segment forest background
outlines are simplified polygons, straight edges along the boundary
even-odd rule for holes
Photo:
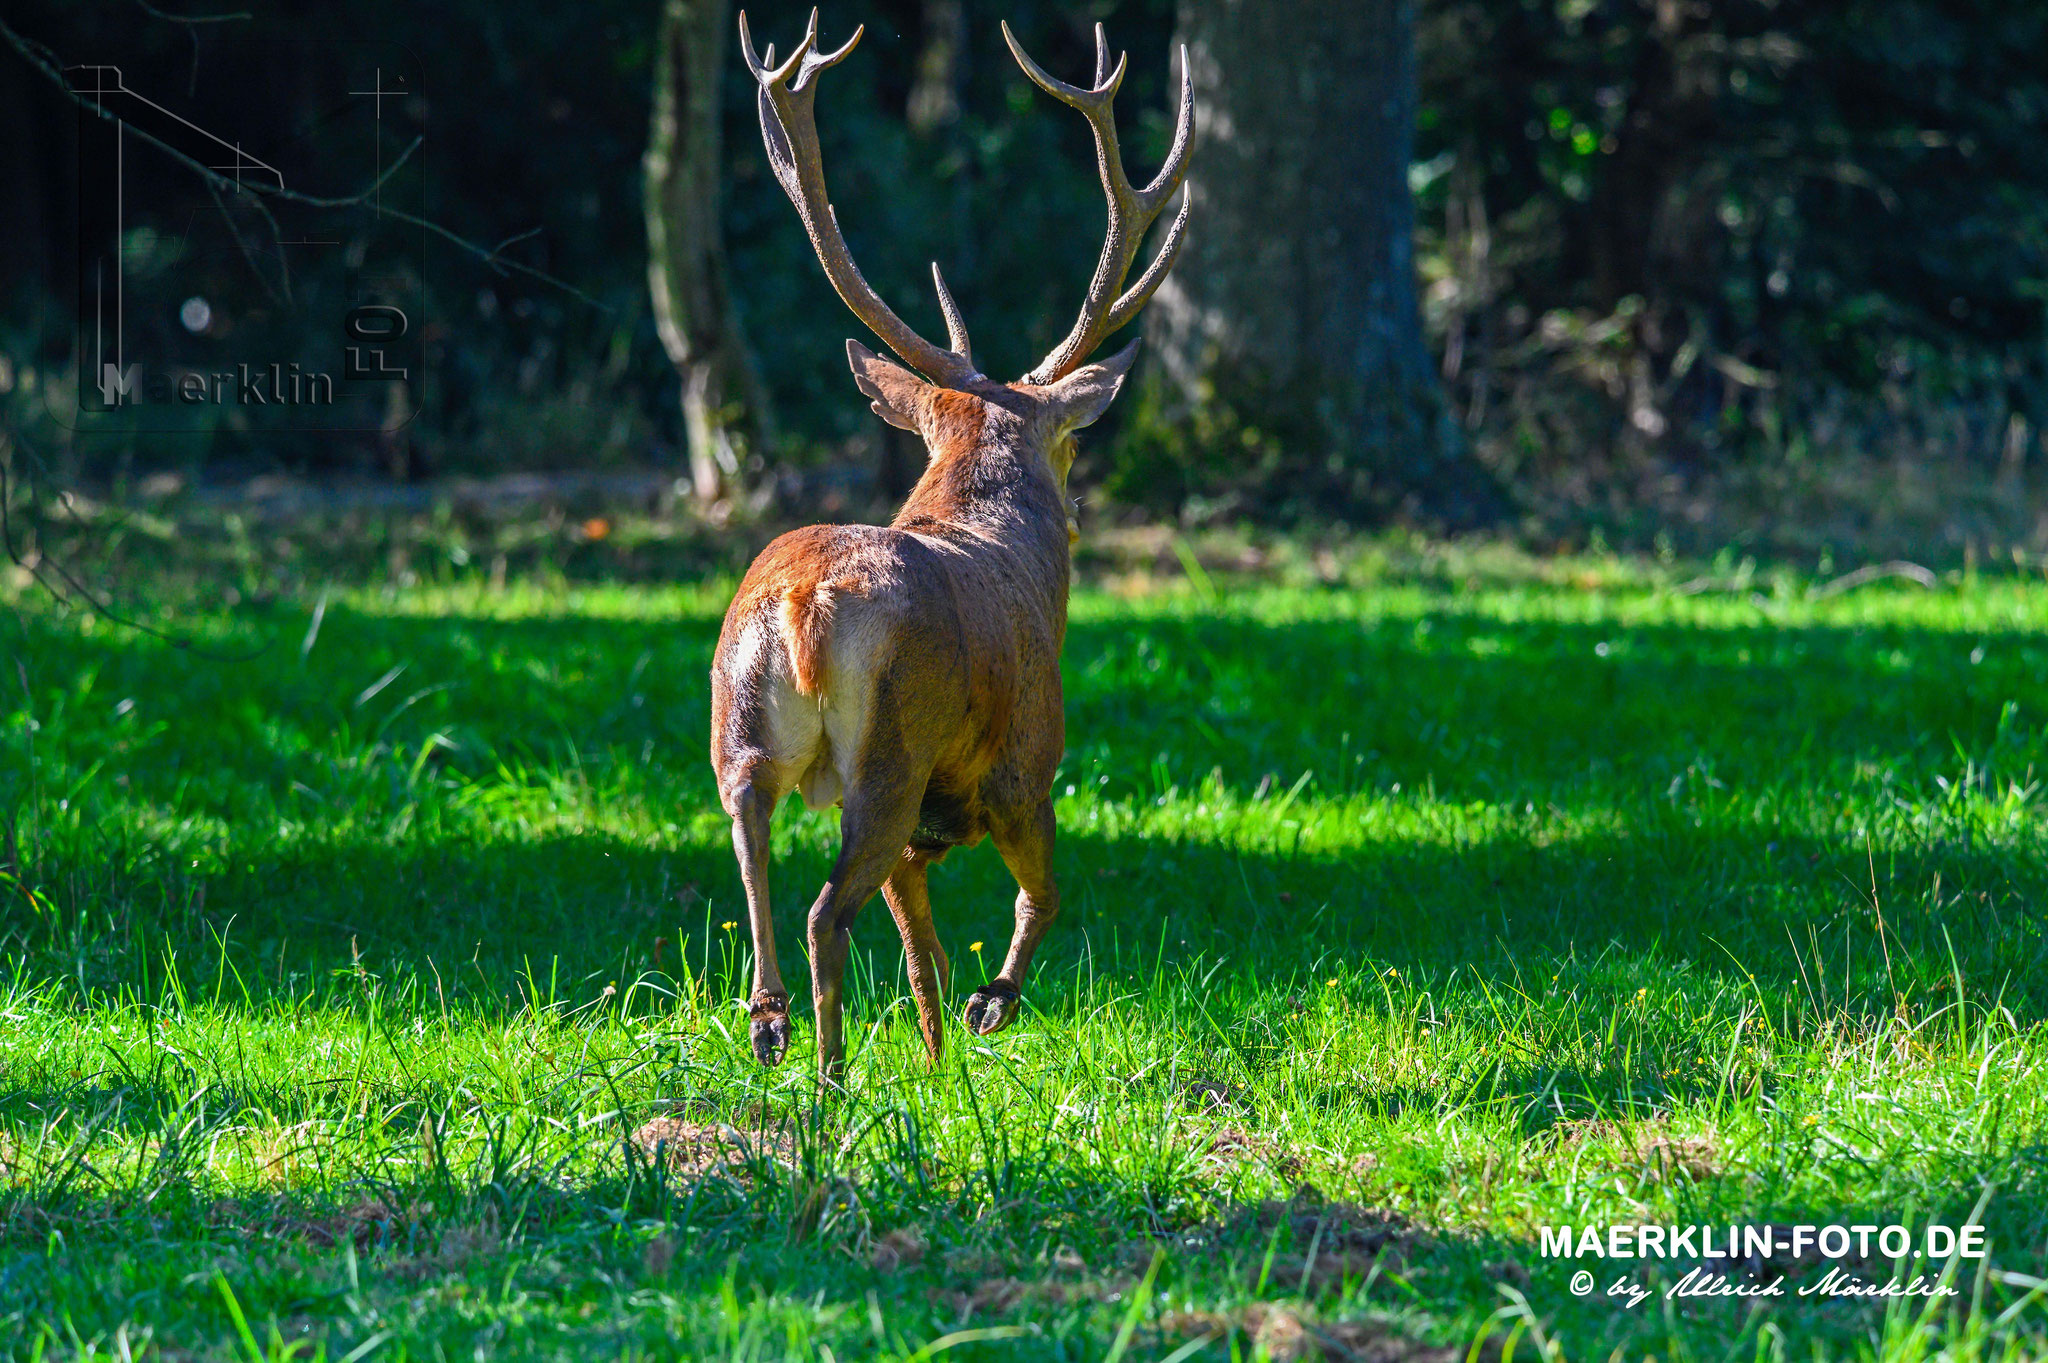
[[[1148,175],[1171,139],[1177,41],[1190,45],[1198,110],[1194,219],[1186,254],[1152,316],[1138,390],[1091,439],[1075,479],[1091,521],[1420,523],[1434,528],[1496,527],[1546,545],[1607,544],[1706,553],[1733,543],[1799,556],[1963,558],[2048,545],[2039,474],[2048,422],[2048,11],[2021,1],[1376,0],[1332,2],[857,0],[822,16],[827,42],[867,25],[862,52],[828,78],[819,117],[836,205],[864,271],[916,326],[939,329],[925,271],[940,260],[992,374],[1019,373],[1066,328],[1100,240],[1101,196],[1085,124],[1034,91],[1003,48],[999,18],[1050,71],[1086,76],[1096,20],[1131,58],[1120,111],[1132,175]],[[109,0],[72,6],[7,4],[0,160],[0,397],[17,484],[126,498],[284,478],[402,483],[536,471],[668,471],[701,508],[877,515],[915,479],[923,453],[855,401],[838,351],[860,328],[834,299],[766,165],[728,4],[615,0],[584,4],[272,5],[206,22]],[[362,65],[397,74],[404,97],[376,100],[379,167],[418,143],[385,192],[447,233],[412,230],[402,284],[414,316],[404,393],[355,384],[389,409],[343,431],[283,429],[226,404],[179,412],[174,431],[79,413],[81,171],[94,116],[58,84],[106,62],[185,117],[264,149],[337,207],[238,193],[148,146],[132,150],[124,236],[131,336],[198,370],[255,354],[339,351],[332,314],[277,304],[287,268],[303,294],[340,287],[366,245],[391,228],[343,147],[370,118]],[[752,14],[758,43],[796,40],[805,11],[771,4]],[[302,231],[342,249],[295,257],[274,243]],[[216,250],[196,246],[193,222],[215,224]]]

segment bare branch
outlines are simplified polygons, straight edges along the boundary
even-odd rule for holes
[[[221,653],[197,647],[190,638],[167,632],[120,613],[90,589],[58,559],[37,551],[32,556],[18,548],[14,535],[9,461],[0,457],[0,546],[9,561],[28,573],[56,601],[70,605],[81,601],[95,614],[120,627],[130,629],[212,661],[238,663],[253,661],[269,649],[268,643],[243,653]],[[39,466],[43,462],[15,431],[9,442],[0,442],[0,454],[10,444]],[[46,565],[59,579],[53,582],[43,571]]]
[[[270,198],[320,209],[365,208],[420,144],[418,138],[374,181],[356,194],[332,197],[308,195],[281,187],[247,182],[237,185],[207,166],[133,124],[126,124],[126,133],[151,146],[200,177],[211,186],[231,188],[256,198]],[[514,237],[495,249],[482,246],[429,219],[387,206],[375,210],[382,216],[415,226],[454,246],[501,273],[517,273],[561,291],[601,311],[610,312],[612,308],[562,279],[501,255],[502,247],[530,237],[531,232]],[[111,122],[124,122],[96,101],[88,99],[72,88],[53,52],[17,33],[6,21],[0,19],[0,37],[73,102]],[[274,232],[278,236],[276,221],[259,204]]]

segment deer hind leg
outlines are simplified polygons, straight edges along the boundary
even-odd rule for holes
[[[783,792],[774,789],[769,771],[758,771],[733,792],[729,801],[733,819],[733,840],[747,902],[754,957],[749,1006],[751,1043],[756,1058],[763,1066],[775,1066],[782,1061],[790,1040],[789,997],[779,971],[768,889],[769,841],[772,813]]]
[[[769,1067],[781,1063],[790,1042],[789,998],[779,970],[768,884],[770,825],[774,811],[824,746],[823,725],[815,704],[796,695],[784,678],[758,668],[758,659],[772,641],[757,627],[744,634],[740,651],[755,660],[750,682],[722,705],[714,697],[713,761],[718,775],[721,802],[733,822],[733,842],[746,898],[753,949],[753,975],[749,1001],[751,1045],[758,1062]]]
[[[927,888],[927,870],[932,857],[914,848],[907,848],[896,863],[882,889],[905,948],[907,974],[918,1009],[920,1024],[931,1067],[936,1070],[943,1053],[941,998],[949,983],[949,966],[933,926]]]
[[[985,1036],[1008,1026],[1018,1014],[1021,988],[1039,944],[1059,914],[1059,897],[1051,866],[1056,830],[1052,804],[1048,798],[1017,819],[998,822],[992,831],[997,850],[1020,887],[1015,904],[1015,927],[1000,975],[970,995],[962,1016],[969,1032]]]
[[[830,876],[811,910],[807,925],[818,1041],[820,1085],[837,1087],[843,1079],[842,991],[852,923],[858,911],[890,877],[915,827],[921,781],[909,780],[900,762],[861,770],[847,790],[841,822],[841,849]]]

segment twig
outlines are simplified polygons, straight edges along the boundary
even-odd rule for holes
[[[220,653],[195,646],[190,638],[172,634],[119,613],[89,589],[59,560],[44,555],[38,550],[32,559],[17,549],[13,534],[9,461],[0,458],[0,545],[9,560],[24,570],[58,602],[70,604],[73,597],[81,599],[95,613],[111,623],[157,639],[177,649],[211,661],[234,663],[254,661],[268,651],[268,643],[245,653]],[[15,434],[11,443],[37,462],[41,462]],[[62,580],[62,588],[42,574],[45,564]]]
[[[506,238],[493,247],[491,252],[495,255],[509,246],[539,236],[544,229],[540,225],[524,232],[515,234]]]
[[[207,188],[246,264],[272,302],[287,306],[292,302],[289,264],[283,252],[278,252],[282,292],[273,285],[260,266],[254,250],[242,231],[221,192],[222,185],[208,181]],[[275,218],[260,201],[252,201],[252,205],[265,219],[271,230],[273,242],[281,235]]]
[[[1807,595],[1809,600],[1821,600],[1846,592],[1875,581],[1891,578],[1905,578],[1926,589],[1933,589],[1939,584],[1936,574],[1922,566],[1905,560],[1893,560],[1883,564],[1866,566],[1809,589]]]
[[[1712,592],[1742,592],[1750,589],[1753,579],[1745,576],[1729,577],[1711,577],[1701,576],[1677,585],[1670,589],[1674,595],[1687,596]]]
[[[188,98],[196,92],[200,50],[198,25],[249,20],[254,16],[248,11],[189,16],[175,15],[162,10],[145,0],[132,0],[136,6],[153,18],[184,26],[191,44],[191,60],[188,75]]]

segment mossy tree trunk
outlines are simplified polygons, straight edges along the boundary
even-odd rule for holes
[[[1413,207],[1407,179],[1416,109],[1415,0],[1181,0],[1178,26],[1191,63],[1197,110],[1197,147],[1189,180],[1194,206],[1187,248],[1153,306],[1151,330],[1164,382],[1157,414],[1192,451],[1191,483],[1255,474],[1251,499],[1352,516],[1407,514],[1460,526],[1498,515],[1498,494],[1469,454],[1448,415],[1421,329],[1413,261]]]
[[[698,500],[707,504],[738,489],[753,457],[766,451],[772,429],[768,402],[731,303],[720,223],[720,82],[731,15],[728,0],[663,0],[657,43],[649,144],[643,160],[643,191],[651,299],[659,336],[681,379],[681,406],[693,486]]]

